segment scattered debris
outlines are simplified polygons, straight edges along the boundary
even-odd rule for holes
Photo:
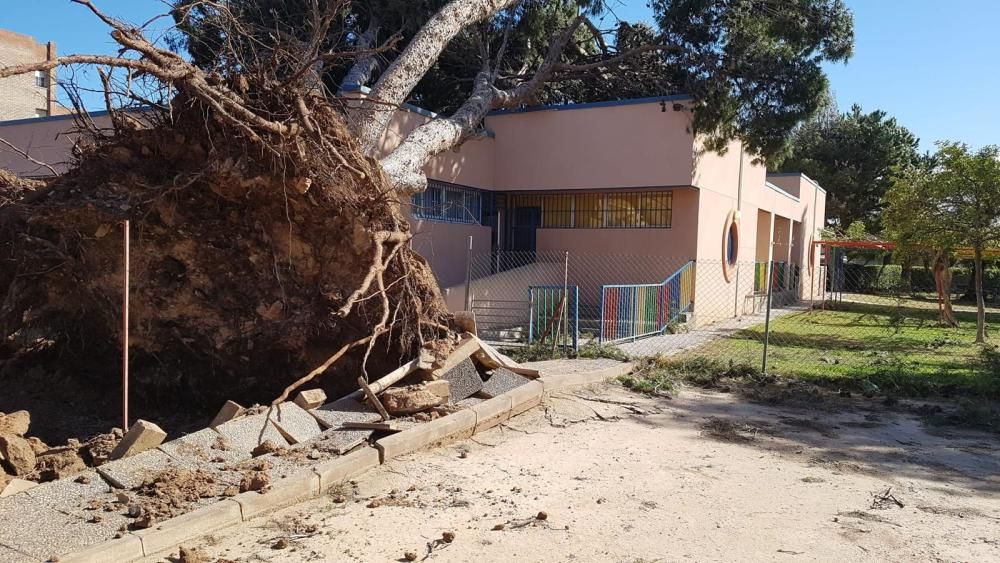
[[[214,428],[224,423],[234,419],[242,415],[246,412],[246,409],[237,403],[230,400],[224,404],[209,424],[209,427]]]
[[[110,433],[99,434],[91,438],[85,443],[81,452],[88,465],[95,467],[102,465],[111,459],[111,454],[124,437],[124,432],[119,428],[113,428]]]
[[[899,508],[903,508],[906,506],[892,494],[892,488],[890,487],[881,493],[873,493],[872,495],[873,499],[870,508],[877,510],[886,510],[894,505]]]
[[[135,518],[133,525],[137,528],[148,528],[161,521],[183,513],[200,500],[219,496],[219,486],[212,474],[201,470],[192,470],[191,469],[168,469],[147,480],[135,490],[127,512],[129,516]]]
[[[483,386],[483,382],[475,365],[470,357],[466,357],[458,363],[453,365],[446,371],[440,373],[436,370],[431,373],[431,377],[445,379],[449,382],[450,402],[454,403],[471,396],[482,390]]]
[[[445,380],[438,380],[401,387],[388,388],[381,396],[382,403],[389,415],[408,415],[427,410],[447,403],[450,396],[450,383]]]
[[[370,405],[379,413],[383,420],[389,420],[390,416],[379,400],[376,394],[367,384],[363,377],[358,377],[357,381],[365,395]]]
[[[165,440],[167,434],[157,425],[151,422],[140,419],[131,427],[111,453],[109,458],[113,460],[132,456],[157,447]]]
[[[294,403],[304,409],[309,410],[317,408],[325,403],[327,399],[326,393],[321,389],[308,389],[310,390],[301,391],[295,398]]]
[[[79,448],[68,447],[49,449],[36,457],[35,469],[29,477],[40,482],[46,482],[69,477],[87,469],[87,465],[81,456]]]
[[[270,475],[265,471],[252,471],[245,473],[241,480],[239,487],[239,492],[261,491],[267,488],[270,484]]]
[[[756,439],[760,429],[749,424],[743,423],[738,423],[728,419],[713,417],[709,417],[700,425],[704,435],[718,440],[736,443],[747,443]]]
[[[181,546],[178,553],[177,563],[209,563],[213,560],[198,548],[188,548]]]
[[[30,413],[24,410],[20,410],[9,414],[0,413],[0,435],[13,435],[25,437],[28,432],[30,424]]]
[[[0,473],[0,498],[11,496],[17,494],[35,487],[38,483],[32,481],[16,478],[11,478],[5,485],[3,482],[4,476]]]
[[[458,311],[454,313],[454,319],[453,323],[457,331],[469,333],[473,335],[478,335],[476,316],[474,311]]]
[[[22,437],[14,434],[0,435],[0,456],[3,460],[3,468],[9,473],[15,476],[24,476],[30,474],[34,469],[36,461],[36,456],[29,442]]]
[[[276,453],[281,451],[284,449],[273,441],[269,439],[266,439],[252,450],[250,454],[254,457],[257,457],[268,454]]]

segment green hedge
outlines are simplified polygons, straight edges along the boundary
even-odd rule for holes
[[[846,264],[844,269],[845,279],[845,290],[851,292],[889,292],[905,289],[911,289],[919,291],[935,291],[935,284],[932,270],[922,267],[912,267],[910,283],[905,285],[902,276],[902,266],[895,264],[883,266],[876,264]],[[973,273],[970,267],[952,267],[952,292],[963,293],[970,285]],[[1000,268],[986,268],[984,272],[984,287],[993,291],[1000,290]]]

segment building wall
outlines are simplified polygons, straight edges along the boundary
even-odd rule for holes
[[[73,133],[75,123],[72,115],[61,115],[53,117],[0,122],[0,138],[4,139],[26,152],[34,159],[50,165],[59,173],[66,172],[72,159],[72,148],[79,136]],[[26,159],[21,155],[4,146],[0,146],[0,167],[10,170],[19,175],[30,177],[51,175],[49,170]],[[103,111],[91,115],[92,121],[100,128],[112,126],[109,118]]]
[[[0,121],[38,117],[40,109],[47,115],[54,114],[54,96],[55,70],[47,72],[46,86],[37,87],[35,73],[31,73],[0,79]],[[46,44],[36,42],[32,37],[0,29],[0,67],[47,60],[55,57],[55,43]]]
[[[429,262],[440,287],[444,288],[464,283],[468,261],[469,236],[473,239],[473,254],[491,253],[491,228],[479,225],[455,224],[417,219],[408,214],[413,237],[412,248]]]
[[[756,193],[764,182],[766,170],[762,164],[754,162],[753,156],[744,152],[739,141],[731,142],[723,154],[706,150],[699,138],[692,181],[699,193],[697,241],[697,263],[695,293],[695,324],[699,326],[742,315],[753,309],[753,263],[761,245],[768,243],[757,239],[758,214]],[[730,217],[735,217],[739,231],[739,242],[736,264],[728,266],[729,278],[725,274],[727,229]]]
[[[824,278],[820,266],[820,251],[811,243],[821,239],[821,231],[825,224],[826,191],[806,176],[799,174],[768,174],[768,181],[786,191],[799,194],[801,207],[795,220],[801,224],[795,239],[796,247],[794,251],[801,266],[800,298],[807,300],[820,299]]]
[[[566,108],[552,107],[541,110],[495,114],[486,118],[487,128],[495,132],[495,161],[504,165],[495,168],[495,187],[499,190],[595,189],[664,186],[690,186],[693,161],[693,138],[689,130],[689,113],[674,110],[670,101],[663,112],[658,101],[620,105],[588,105]]]

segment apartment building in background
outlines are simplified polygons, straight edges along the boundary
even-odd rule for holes
[[[0,79],[0,121],[45,117],[60,113],[56,105],[55,92],[55,69],[46,72],[42,71]],[[52,42],[40,43],[30,36],[0,29],[0,67],[52,59],[56,57],[56,45]]]

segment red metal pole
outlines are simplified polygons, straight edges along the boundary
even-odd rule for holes
[[[129,376],[128,372],[129,366],[129,303],[130,285],[129,281],[130,275],[130,237],[129,220],[124,220],[124,258],[123,269],[124,273],[123,290],[122,335],[122,402],[123,430],[127,432],[129,428],[129,415],[128,411],[129,399]]]

